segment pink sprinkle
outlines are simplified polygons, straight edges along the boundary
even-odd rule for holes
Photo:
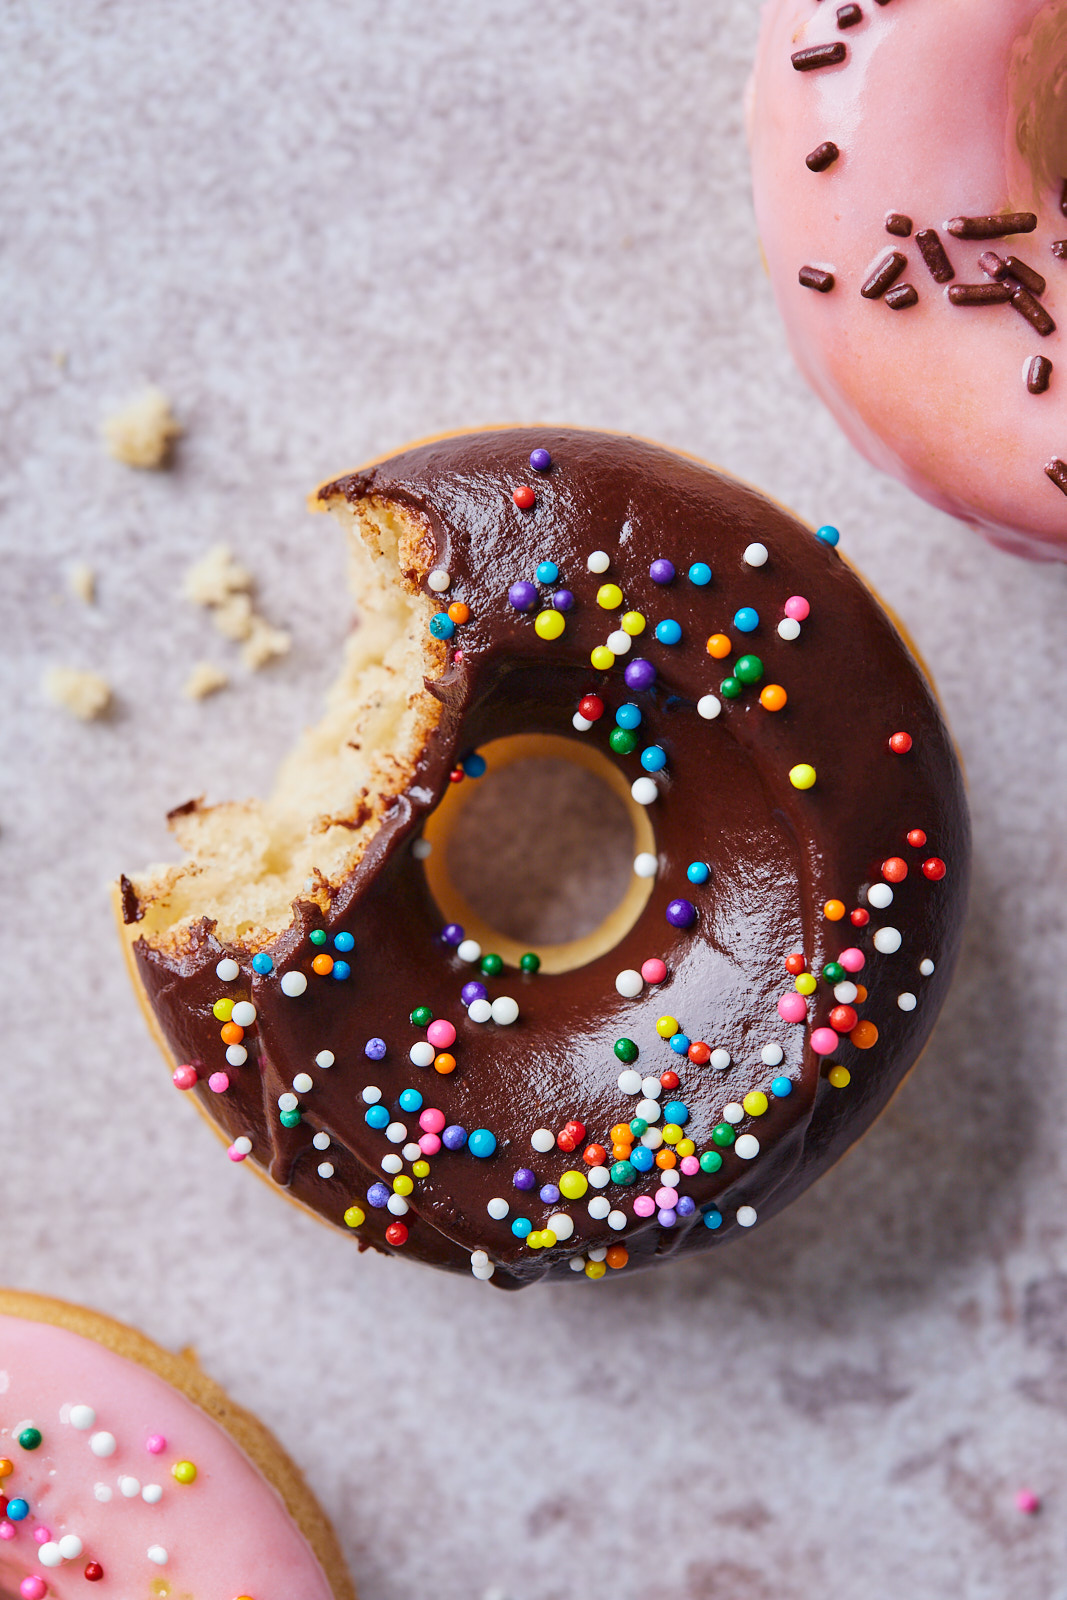
[[[427,1156],[437,1155],[441,1148],[441,1140],[435,1133],[422,1134],[418,1142],[420,1151]]]
[[[453,660],[458,664],[462,663],[463,659],[463,649],[457,649],[453,654]]]
[[[819,1055],[830,1055],[836,1050],[839,1040],[839,1036],[833,1029],[826,1027],[814,1029],[810,1039],[812,1049]]]
[[[781,996],[777,1004],[778,1013],[784,1021],[792,1023],[802,1022],[806,1016],[806,1004],[804,998],[796,992],[788,992]]]
[[[228,1075],[224,1072],[213,1072],[208,1079],[208,1084],[211,1091],[217,1094],[221,1094],[228,1090],[230,1081]]]
[[[806,620],[810,613],[810,605],[806,599],[795,594],[785,601],[784,611],[786,616],[799,622]]]
[[[1015,1500],[1017,1509],[1022,1513],[1029,1515],[1037,1514],[1041,1507],[1040,1498],[1030,1489],[1021,1489],[1016,1493]]]
[[[186,1091],[192,1089],[198,1083],[198,1075],[196,1067],[190,1064],[186,1064],[178,1066],[172,1076],[172,1081],[179,1090]]]
[[[654,1214],[656,1208],[654,1200],[649,1196],[643,1195],[635,1198],[633,1210],[636,1216],[643,1217],[648,1217]]]
[[[672,1188],[662,1187],[655,1193],[654,1199],[656,1206],[663,1209],[672,1209],[676,1207],[678,1202],[678,1196],[676,1190]]]
[[[5,1519],[0,1524],[0,1540],[8,1541],[16,1537],[17,1529],[16,1525]]]
[[[237,1149],[235,1145],[231,1144],[227,1150],[227,1154],[230,1160],[234,1162],[241,1162],[246,1158],[247,1152]]]
[[[657,984],[663,982],[667,974],[666,964],[660,958],[650,958],[643,963],[641,969],[641,976],[648,984]]]
[[[865,964],[865,957],[862,951],[854,947],[849,947],[840,953],[838,960],[846,971],[854,973],[862,970]]]
[[[156,1455],[160,1454],[166,1449],[167,1443],[166,1437],[160,1434],[154,1434],[149,1436],[145,1443],[146,1450],[151,1454]]]
[[[47,1586],[44,1580],[38,1576],[32,1575],[21,1580],[19,1587],[20,1594],[24,1600],[43,1600],[48,1593]]]
[[[42,1525],[38,1525],[33,1530],[33,1538],[37,1544],[42,1545],[49,1542],[52,1536],[51,1530]]]
[[[421,1113],[419,1120],[419,1125],[428,1134],[439,1134],[446,1125],[446,1119],[444,1113],[438,1108],[426,1108]]]
[[[455,1028],[452,1023],[444,1019],[439,1019],[430,1023],[427,1032],[427,1040],[437,1049],[448,1049],[455,1041],[457,1036]]]
[[[683,1158],[680,1164],[680,1169],[683,1175],[688,1176],[695,1176],[700,1170],[698,1159],[694,1156],[688,1156]]]

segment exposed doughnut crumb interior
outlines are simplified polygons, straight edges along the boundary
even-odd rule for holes
[[[393,799],[406,787],[419,752],[441,713],[439,702],[427,691],[424,680],[439,677],[448,656],[444,645],[429,634],[429,622],[438,607],[419,587],[434,558],[433,540],[419,520],[393,506],[366,499],[354,507],[335,495],[328,507],[347,530],[348,578],[358,617],[345,643],[340,673],[328,692],[324,716],[305,732],[282,763],[270,798],[210,805],[195,800],[171,813],[168,823],[189,860],[178,866],[152,866],[131,881],[140,914],[137,931],[152,945],[175,953],[188,943],[189,930],[204,917],[214,921],[219,939],[257,949],[291,925],[293,901],[302,898],[328,905],[332,890],[357,865]]]

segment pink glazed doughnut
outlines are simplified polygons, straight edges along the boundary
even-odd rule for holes
[[[792,349],[801,370],[861,453],[936,505],[974,525],[997,545],[1032,558],[1067,560],[1067,186],[1067,0],[769,0],[748,100],[756,216],[768,267]]]
[[[297,1470],[261,1423],[234,1405],[189,1356],[173,1356],[130,1329],[78,1306],[0,1289],[0,1595],[7,1600],[166,1600],[356,1600],[335,1537]]]

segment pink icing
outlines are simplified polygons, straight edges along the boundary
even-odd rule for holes
[[[229,1600],[248,1595],[253,1600],[332,1600],[324,1571],[278,1495],[228,1435],[192,1402],[143,1366],[118,1356],[92,1340],[51,1325],[0,1315],[0,1452],[15,1468],[0,1484],[4,1502],[24,1497],[30,1513],[22,1522],[0,1521],[0,1596],[18,1596],[25,1579],[43,1581],[45,1594],[69,1600]],[[82,1553],[53,1567],[41,1563],[50,1546],[35,1542],[34,1529],[44,1524],[54,1549],[66,1535],[82,1540]],[[196,1482],[183,1486],[170,1474],[173,1463],[183,1460],[196,1464]],[[69,1420],[71,1406],[91,1407],[97,1417],[91,1428],[77,1429]],[[41,1445],[31,1452],[18,1446],[17,1433],[30,1423],[42,1433]],[[113,1434],[116,1444],[111,1455],[95,1456],[90,1441],[98,1433]],[[99,1562],[105,1575],[89,1584],[83,1575],[88,1562]],[[147,1503],[140,1491],[151,1484],[163,1489],[157,1503]],[[167,1552],[164,1564],[150,1559],[148,1549]],[[149,1454],[154,1440],[166,1439],[162,1454]],[[97,1485],[111,1494],[101,1500]]]
[[[843,31],[836,28],[836,5],[809,0],[773,0],[766,6],[748,107],[757,222],[772,281],[797,364],[855,445],[872,461],[942,508],[976,525],[995,542],[1024,555],[1067,560],[1067,498],[1044,474],[1046,462],[1067,456],[1067,264],[1051,255],[1051,241],[1067,238],[1059,197],[1067,168],[1061,83],[1067,64],[1067,0],[929,0],[862,7],[863,21]],[[884,229],[888,211],[911,216],[915,230],[936,227],[961,284],[989,282],[976,263],[984,251],[1016,255],[1049,280],[1042,302],[1060,326],[1044,339],[1008,304],[979,308],[951,305],[920,257],[914,238],[893,238]],[[858,293],[873,264],[887,249],[900,249],[909,262],[899,281],[916,286],[919,303],[899,312]],[[950,217],[1010,211],[1035,211],[1037,231],[992,241],[956,240],[944,230]],[[793,70],[791,54],[806,47],[840,41],[847,47],[846,62],[807,73]],[[1027,393],[1023,367],[1037,354],[1053,361],[1052,386],[1042,395]],[[797,272],[805,263],[833,271],[836,287],[825,295],[798,285]],[[827,170],[813,174],[804,157],[826,140],[837,144],[842,154]]]

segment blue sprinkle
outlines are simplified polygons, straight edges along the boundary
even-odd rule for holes
[[[336,950],[345,953],[349,952],[353,950],[355,941],[353,935],[348,932],[341,932],[335,935],[333,943]]]
[[[448,640],[454,635],[455,625],[446,613],[442,612],[435,615],[430,621],[429,630],[433,637],[440,640]]]
[[[13,1522],[24,1520],[29,1514],[29,1504],[24,1498],[15,1498],[8,1502],[5,1513],[6,1517]]]
[[[680,642],[682,635],[681,625],[674,619],[665,619],[657,624],[655,631],[655,636],[660,643],[673,646]]]
[[[695,1202],[690,1196],[683,1196],[679,1198],[676,1210],[678,1215],[682,1217],[692,1215],[696,1209]]]
[[[260,975],[265,975],[270,973],[273,967],[273,961],[270,955],[264,952],[260,952],[255,955],[252,960],[252,966],[254,971]]]
[[[494,1135],[488,1129],[480,1128],[472,1131],[468,1139],[468,1148],[471,1154],[480,1159],[485,1159],[492,1155],[497,1147],[497,1141]]]
[[[559,575],[559,567],[551,561],[543,561],[536,567],[536,576],[538,581],[543,584],[548,585],[555,583]]]
[[[696,562],[689,568],[688,577],[693,584],[702,587],[710,583],[712,576],[711,566],[703,562]]]
[[[421,1110],[424,1103],[423,1095],[417,1089],[408,1089],[401,1092],[399,1099],[399,1105],[406,1112],[411,1113]]]
[[[391,1119],[388,1109],[383,1104],[375,1104],[368,1109],[365,1115],[365,1123],[373,1129],[379,1130],[387,1127]]]
[[[632,703],[625,703],[617,709],[615,716],[616,724],[621,728],[628,730],[636,729],[642,722],[642,713],[639,707]]]
[[[632,1165],[640,1172],[649,1172],[654,1164],[654,1154],[647,1146],[638,1145],[633,1148],[628,1159]]]
[[[367,1201],[374,1208],[385,1208],[390,1197],[390,1190],[384,1183],[376,1182],[367,1190]]]
[[[784,1098],[789,1096],[793,1091],[793,1083],[788,1077],[780,1076],[772,1080],[771,1089],[773,1094],[779,1098]]]
[[[511,1230],[514,1235],[520,1239],[524,1239],[529,1235],[532,1230],[532,1223],[528,1218],[522,1217],[516,1217],[511,1224]]]
[[[658,1211],[657,1218],[659,1224],[663,1227],[672,1227],[676,1225],[676,1217],[674,1208],[662,1208]]]
[[[648,746],[642,753],[640,758],[642,767],[648,772],[652,773],[660,771],[666,766],[667,760],[665,752],[658,746]]]
[[[351,973],[351,968],[349,963],[342,960],[335,960],[332,970],[331,975],[335,980],[342,981],[348,978]]]
[[[463,759],[461,765],[466,776],[473,779],[483,776],[487,768],[487,763],[484,757],[476,753],[471,753]]]
[[[816,538],[831,547],[836,547],[840,538],[839,530],[835,527],[831,525],[824,525],[816,531]]]
[[[560,1191],[555,1185],[547,1184],[542,1186],[539,1192],[539,1197],[543,1203],[550,1205],[556,1204],[560,1198]]]
[[[368,1040],[364,1048],[365,1056],[372,1060],[379,1060],[383,1059],[386,1053],[386,1042],[377,1036]]]
[[[678,1101],[669,1101],[664,1108],[665,1122],[684,1126],[689,1119],[689,1110],[685,1103]]]
[[[703,1218],[704,1225],[709,1229],[718,1229],[722,1223],[722,1214],[717,1208],[713,1207],[704,1213]]]
[[[701,885],[708,881],[710,874],[710,867],[706,862],[694,861],[687,867],[687,877],[690,882],[696,885]]]
[[[741,632],[748,633],[755,631],[759,624],[759,615],[753,607],[742,607],[735,614],[733,621],[736,628]]]
[[[683,1055],[687,1053],[691,1042],[690,1038],[681,1031],[670,1038],[670,1047],[675,1053]]]

